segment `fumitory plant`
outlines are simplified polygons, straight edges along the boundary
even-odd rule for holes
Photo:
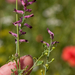
[[[34,14],[26,15],[26,12],[30,12],[33,10],[31,9],[27,9],[27,5],[28,6],[34,3],[35,2],[37,1],[35,0],[30,1],[28,0],[20,0],[23,7],[23,10],[18,10],[18,1],[16,0],[16,9],[15,7],[14,11],[16,14],[16,22],[13,22],[13,25],[16,26],[17,30],[17,33],[15,33],[11,31],[9,31],[10,34],[15,37],[16,51],[15,55],[11,55],[13,56],[9,58],[12,58],[8,61],[15,61],[16,63],[17,69],[13,68],[15,69],[11,69],[12,73],[11,75],[18,75],[16,74],[21,75],[27,75],[28,73],[29,72],[35,67],[40,65],[44,67],[45,71],[44,73],[42,69],[41,72],[41,74],[44,75],[46,75],[49,68],[49,64],[55,59],[53,57],[50,61],[49,58],[50,54],[55,48],[53,45],[60,42],[55,41],[53,42],[54,37],[54,33],[52,32],[47,28],[47,30],[50,36],[50,43],[44,42],[46,41],[41,40],[41,44],[42,42],[43,44],[44,49],[41,55],[38,59],[36,57],[32,58],[34,59],[34,64],[26,73],[26,71],[28,67],[27,65],[24,69],[21,70],[20,57],[20,51],[19,47],[20,43],[24,42],[28,42],[26,43],[30,42],[26,39],[24,39],[20,38],[21,35],[25,35],[26,33],[27,32],[23,31],[23,28],[26,27],[32,29],[32,26],[27,23],[25,23],[25,20],[34,16]],[[45,55],[46,59],[45,61],[43,60],[41,60],[42,56],[43,58]],[[21,16],[19,19],[18,14],[21,14]],[[19,66],[18,64],[19,61]]]

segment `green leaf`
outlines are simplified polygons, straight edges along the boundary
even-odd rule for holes
[[[38,66],[43,64],[43,61],[38,61],[36,65]]]

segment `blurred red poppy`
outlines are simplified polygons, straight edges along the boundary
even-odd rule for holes
[[[66,61],[71,65],[69,66],[75,67],[75,46],[68,46],[64,48],[62,52],[62,59]]]

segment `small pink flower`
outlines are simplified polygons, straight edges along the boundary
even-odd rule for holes
[[[21,14],[24,14],[24,11],[20,10],[16,10],[14,7],[14,12]]]
[[[9,31],[9,33],[13,36],[17,37],[17,34],[12,32],[13,31]]]
[[[45,42],[46,41],[41,41],[41,43],[45,44],[49,47],[50,46],[49,43]]]
[[[18,41],[22,43],[23,42],[27,42],[28,44],[28,40],[22,39],[21,39]],[[15,43],[17,43],[17,39],[15,39]]]
[[[14,23],[12,24],[16,26],[18,25],[16,24],[18,24],[19,27],[21,27],[21,24],[19,23]]]
[[[22,0],[20,0],[23,6],[25,6],[27,4]]]
[[[36,0],[32,0],[34,1],[29,2],[29,4],[33,4]]]
[[[22,29],[19,31],[21,34],[22,35],[26,34],[26,32],[23,32]]]
[[[55,41],[51,43],[53,45],[60,42]]]
[[[20,39],[19,42],[27,42],[28,44],[28,40],[22,39]]]
[[[30,14],[32,15],[27,15],[23,17],[25,18],[29,18],[34,16],[34,14]]]
[[[54,33],[52,32],[47,28],[48,33],[50,34],[50,38],[53,39],[54,39]]]
[[[37,1],[35,0],[29,2],[26,0],[22,1],[24,0],[21,0],[21,2],[23,6],[27,6],[33,4],[35,2]]]
[[[31,29],[33,27],[31,26],[26,23],[23,25]]]

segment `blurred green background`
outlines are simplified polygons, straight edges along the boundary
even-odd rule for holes
[[[24,43],[20,44],[21,56],[29,54],[30,55],[33,57],[37,57],[38,58],[41,54],[43,50],[43,46],[40,42],[40,40],[45,40],[43,41],[49,42],[50,38],[50,37],[47,31],[47,27],[48,28],[55,34],[54,38],[55,37],[53,41],[59,41],[60,43],[54,46],[57,48],[51,53],[50,58],[50,59],[55,58],[55,59],[50,65],[49,71],[48,71],[47,75],[75,75],[75,69],[74,67],[70,67],[69,64],[62,60],[61,56],[63,48],[70,45],[75,46],[75,0],[37,0],[37,2],[27,7],[32,9],[32,11],[31,13],[34,13],[34,17],[30,18],[26,20],[26,24],[27,23],[34,27],[32,29],[26,28],[23,30],[27,32],[27,34],[21,37],[29,40],[29,43]],[[15,22],[15,13],[13,11],[15,7],[15,3],[9,2],[7,1],[9,0],[0,0],[0,66],[4,65],[8,60],[10,55],[15,54],[15,40],[14,40],[15,38],[10,35],[9,32],[10,31],[16,32],[16,28],[13,24],[12,26],[12,22]],[[36,67],[31,74],[32,75],[41,75],[40,70],[44,67]],[[22,7],[19,3],[19,9],[22,9]],[[26,13],[29,14],[31,14],[30,13]]]

